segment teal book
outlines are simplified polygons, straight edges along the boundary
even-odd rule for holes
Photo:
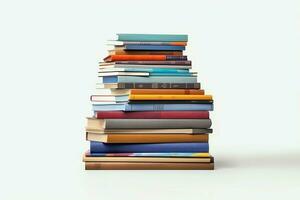
[[[100,80],[103,83],[147,83],[197,83],[197,77],[195,76],[151,76],[147,77],[129,76],[107,76],[105,77],[101,77]]]
[[[103,72],[141,72],[158,73],[189,73],[189,70],[187,69],[183,69],[165,68],[151,68],[151,66],[148,67],[150,68],[146,68],[130,67],[124,68],[120,67],[116,68],[111,68],[101,69],[98,71]]]
[[[187,42],[188,40],[188,35],[178,34],[117,34],[117,40],[120,41],[140,41],[144,42],[148,41],[159,42]]]

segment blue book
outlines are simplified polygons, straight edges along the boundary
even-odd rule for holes
[[[197,77],[179,77],[151,76],[147,77],[129,76],[108,76],[106,77],[102,77],[102,83],[121,83],[119,82],[126,83],[169,83],[197,83]]]
[[[129,72],[141,72],[158,73],[189,73],[189,70],[187,69],[182,69],[164,68],[135,68],[131,67],[125,68],[121,68],[117,67],[119,68],[104,69],[100,69],[100,72],[116,72],[120,71]]]
[[[124,48],[124,50],[150,50],[167,51],[181,51],[185,50],[185,46],[178,46],[162,45],[125,45]]]
[[[212,111],[213,109],[213,104],[167,104],[169,103],[161,104],[135,104],[129,103],[131,104],[125,103],[120,103],[116,104],[93,104],[93,110],[94,112],[101,111],[114,111],[118,110],[123,111],[185,111],[191,111],[195,110],[206,111]]]
[[[162,41],[171,42],[184,42],[188,41],[188,35],[178,34],[117,34],[117,40],[120,41],[153,41],[164,42]]]
[[[209,150],[209,144],[207,143],[165,143],[135,144],[110,144],[92,141],[90,143],[90,153],[137,153],[158,152],[208,152]]]

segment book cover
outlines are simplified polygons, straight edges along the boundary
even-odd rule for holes
[[[121,41],[113,40],[109,40],[107,43],[107,45],[120,46],[129,45],[127,44],[140,45],[163,45],[180,46],[186,46],[187,44],[187,42],[161,42],[145,41]]]
[[[100,128],[90,127],[87,126],[86,128],[86,132],[98,134],[208,134],[213,132],[213,130],[211,129],[104,129]]]
[[[159,153],[160,152],[209,152],[209,147],[208,143],[161,143],[139,144],[108,144],[99,142],[91,141],[90,144],[90,152],[93,153],[138,153],[155,152]]]
[[[183,54],[183,52],[181,51],[163,51],[143,50],[144,51],[136,50],[130,50],[130,51],[123,49],[117,49],[113,50],[108,50],[110,56],[111,55],[171,55],[182,56]]]
[[[177,60],[187,60],[187,56],[182,56],[164,55],[110,55],[102,59],[106,62],[119,61],[160,61]]]
[[[183,77],[179,77],[173,76],[175,77],[161,76],[152,76],[146,77],[128,76],[110,76],[106,77],[102,77],[102,81],[101,79],[99,80],[103,82],[101,83],[197,83],[197,77],[189,76]]]
[[[130,94],[129,96],[129,100],[212,100],[212,96],[210,95],[191,95],[189,94],[185,95],[181,95],[173,94],[175,95],[169,94]]]
[[[151,60],[147,61],[130,61],[124,60],[124,61],[106,62],[99,62],[100,67],[101,66],[112,65],[146,65],[184,65],[191,66],[192,62],[189,60],[181,60],[163,61],[155,61]]]
[[[100,67],[99,72],[140,72],[157,73],[165,74],[170,73],[188,74],[190,73],[188,69],[183,69],[165,68],[146,68],[130,67],[127,67],[123,68],[101,68]]]
[[[209,112],[207,111],[149,111],[133,112],[113,111],[103,111],[101,112],[96,112],[95,117],[99,119],[110,119],[108,118],[115,119],[137,119],[141,118],[148,119],[208,119],[209,117]]]
[[[101,88],[120,89],[200,89],[201,87],[200,83],[157,83],[153,82],[149,83],[142,83],[138,82],[134,83],[126,83],[122,82],[120,83],[107,83],[105,84],[101,83],[97,83],[96,86],[97,88]]]
[[[154,41],[161,42],[187,42],[188,40],[188,35],[180,34],[117,34],[117,40],[120,41],[138,41],[143,42],[147,41],[156,42]]]
[[[203,90],[197,89],[199,90],[191,89],[132,89],[128,92],[133,95],[148,94],[167,94],[188,95],[204,95],[205,91]]]
[[[139,45],[129,44],[124,46],[124,50],[149,50],[166,51],[181,51],[185,50],[185,46],[178,46],[162,45]]]

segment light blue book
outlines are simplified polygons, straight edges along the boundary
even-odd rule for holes
[[[185,50],[185,46],[178,46],[162,45],[125,45],[124,49],[127,50],[151,50],[168,51],[181,51]]]
[[[176,41],[180,42],[184,42],[188,41],[188,35],[178,34],[117,34],[117,40],[120,41],[156,41],[160,42],[161,41],[172,42],[176,42]]]
[[[98,71],[103,72],[141,72],[158,73],[189,73],[189,70],[187,69],[179,69],[161,68],[135,68],[131,67],[125,68],[117,67],[119,68],[111,68],[101,69]]]
[[[94,112],[101,111],[109,111],[109,110],[113,111],[117,110],[126,111],[173,111],[177,110],[181,111],[184,110],[189,111],[193,110],[212,111],[213,109],[213,104],[167,104],[169,103],[161,104],[130,104],[126,103],[122,104],[121,103],[119,104],[98,104],[100,105],[93,104],[93,110]]]
[[[197,83],[197,77],[193,76],[187,77],[189,76],[183,77],[179,77],[181,76],[176,77],[176,76],[171,77],[163,76],[151,76],[147,77],[129,76],[108,76],[106,77],[102,77],[102,81],[100,77],[101,84],[102,83],[120,83],[118,82],[127,83],[171,83]]]

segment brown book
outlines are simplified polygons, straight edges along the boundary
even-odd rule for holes
[[[120,49],[115,49],[117,50],[109,50],[109,55],[146,55],[144,54],[151,55],[176,55],[180,56],[184,54],[183,53],[182,51],[143,51],[145,50],[141,51],[137,51],[133,50],[128,51]]]
[[[214,168],[214,164],[213,162],[209,163],[175,163],[153,162],[85,162],[85,169],[88,170],[213,170]]]
[[[208,142],[208,134],[194,134],[196,135],[188,134],[100,134],[88,132],[86,134],[86,139],[90,141],[95,141],[107,143],[160,143],[191,142]]]
[[[83,157],[83,161],[86,162],[154,162],[158,163],[162,162],[173,163],[209,163],[213,161],[212,157],[196,157],[198,158],[193,157],[189,158],[191,157],[185,158],[187,157],[132,157],[124,156],[120,157],[112,156],[113,157],[105,156],[88,156],[84,155]]]

